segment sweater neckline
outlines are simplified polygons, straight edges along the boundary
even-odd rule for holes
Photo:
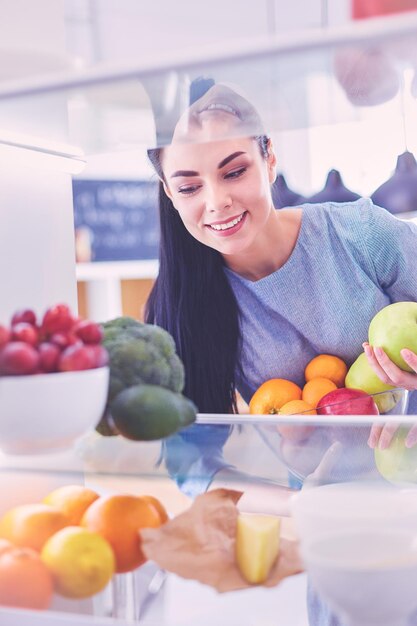
[[[289,257],[283,265],[269,274],[255,281],[248,279],[235,272],[226,266],[224,266],[226,272],[230,277],[236,281],[249,286],[254,287],[263,285],[276,278],[278,275],[283,276],[292,269],[292,267],[297,261],[297,259],[304,235],[308,211],[306,211],[303,205],[301,216],[301,220],[299,232],[293,249]]]

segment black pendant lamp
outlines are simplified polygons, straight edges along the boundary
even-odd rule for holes
[[[361,197],[344,186],[340,172],[335,169],[331,169],[328,174],[324,188],[319,192],[307,199],[307,202],[312,203],[331,202],[350,202],[358,199]]]
[[[305,198],[298,193],[292,190],[288,187],[287,183],[283,174],[279,173],[276,178],[272,186],[272,195],[273,203],[276,209],[301,204],[305,202]]]
[[[393,214],[413,211],[417,211],[417,163],[413,153],[406,151],[398,156],[396,168],[392,176],[378,188],[374,192],[371,197],[375,204],[384,208]]]

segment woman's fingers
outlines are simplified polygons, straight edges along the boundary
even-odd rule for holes
[[[399,424],[395,423],[388,423],[384,425],[379,424],[375,424],[371,427],[371,431],[368,440],[368,444],[371,448],[375,448],[384,449],[388,448],[392,440],[395,433],[399,429]]]
[[[402,357],[409,366],[417,373],[417,356],[415,353],[408,349],[404,349],[400,351]]]
[[[382,348],[377,347],[373,348],[366,342],[362,345],[369,364],[383,383],[410,390],[417,389],[417,378],[416,374],[403,371],[397,365],[391,361]],[[401,353],[405,361],[417,372],[417,355],[408,350],[403,350]]]
[[[382,450],[388,448],[392,440],[395,433],[399,427],[399,423],[386,423],[383,427],[379,437],[378,448]]]
[[[368,440],[368,445],[373,449],[377,447],[383,428],[383,424],[373,424],[371,428],[370,434]]]
[[[373,348],[365,341],[363,347],[369,364],[383,383],[411,390],[417,389],[417,355],[408,349],[401,350],[401,355],[406,362],[414,371],[414,373],[405,372],[399,368],[391,361],[382,348],[377,347]],[[368,444],[372,449],[377,447],[384,449],[388,448],[396,431],[400,425],[391,423],[386,425],[376,424],[372,426],[368,440]],[[410,428],[405,441],[406,447],[410,448],[417,445],[417,424]]]
[[[396,431],[397,431],[400,425],[391,423],[386,425],[374,424],[371,428],[370,434],[368,440],[369,447],[373,449],[377,447],[380,449],[384,449],[388,448]],[[411,448],[417,445],[417,423],[410,428],[405,440],[405,445],[407,448]]]
[[[414,447],[417,443],[417,424],[413,426],[412,426],[409,431],[406,438],[405,443],[406,448],[410,448]]]
[[[374,350],[366,341],[363,345],[364,351],[367,358],[369,364],[380,380],[386,384],[391,384],[391,382],[388,375],[382,366],[377,358]]]

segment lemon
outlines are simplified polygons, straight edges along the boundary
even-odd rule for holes
[[[108,542],[98,534],[83,528],[69,526],[54,534],[45,544],[40,557],[53,575],[56,592],[68,598],[84,598],[94,595],[103,589],[111,579],[115,571],[115,559],[113,551]]]

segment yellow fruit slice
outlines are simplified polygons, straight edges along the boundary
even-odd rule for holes
[[[271,569],[278,556],[279,550],[280,518],[267,515],[239,514],[237,522],[236,547],[236,560],[241,573],[246,580],[250,583],[259,584],[266,580]]]
[[[56,592],[68,598],[86,598],[99,592],[108,584],[115,571],[115,559],[113,551],[108,542],[98,534],[76,526],[70,526],[54,534],[45,544],[41,553],[41,558],[52,574]]]

